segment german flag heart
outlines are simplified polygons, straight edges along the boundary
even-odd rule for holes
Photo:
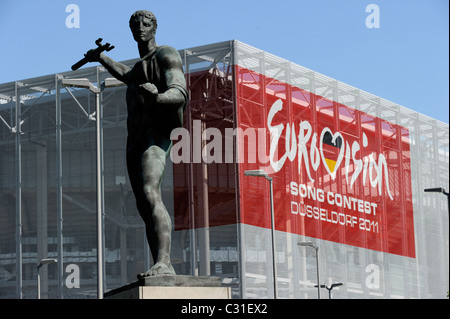
[[[344,140],[342,136],[339,132],[333,134],[329,128],[324,128],[321,134],[320,145],[320,150],[323,163],[326,169],[331,176],[334,181],[336,172],[340,165],[343,159],[344,155]]]

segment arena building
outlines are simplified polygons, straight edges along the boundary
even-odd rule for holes
[[[172,260],[178,274],[219,276],[223,285],[231,287],[233,298],[278,298],[303,299],[328,298],[328,290],[333,285],[332,298],[446,298],[449,287],[449,224],[448,197],[424,189],[437,188],[449,189],[449,125],[237,41],[227,41],[178,51],[183,60],[190,98],[185,114],[184,128],[173,132],[174,148],[167,166],[163,188],[164,199],[173,219]],[[136,274],[150,268],[151,259],[127,174],[125,160],[127,109],[125,99],[126,87],[109,81],[110,76],[101,65],[0,85],[0,298],[37,298],[39,273],[41,298],[98,298],[100,289],[106,292],[136,280]],[[68,85],[73,79],[86,79],[102,91],[97,97],[91,90]],[[57,261],[37,268],[40,261],[48,259]],[[121,62],[131,66],[135,59]]]

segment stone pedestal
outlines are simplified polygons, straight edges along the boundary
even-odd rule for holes
[[[104,298],[107,299],[231,299],[231,289],[228,287],[221,287],[221,279],[217,277],[211,277],[203,276],[199,277],[179,275],[164,275],[158,276],[147,277],[138,281],[105,293]]]

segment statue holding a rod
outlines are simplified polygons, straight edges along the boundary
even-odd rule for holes
[[[162,200],[161,186],[167,158],[173,145],[170,136],[173,129],[183,126],[183,113],[188,101],[188,96],[181,58],[177,50],[169,46],[157,46],[155,39],[155,35],[157,28],[157,20],[152,12],[140,10],[134,13],[130,18],[129,25],[134,38],[138,45],[140,59],[131,69],[125,65],[115,61],[102,52],[110,50],[109,44],[101,46],[100,41],[96,42],[99,48],[88,51],[81,63],[77,63],[77,67],[86,62],[99,62],[108,70],[110,74],[127,85],[126,97],[128,114],[127,124],[128,132],[126,157],[128,173],[136,201],[138,210],[145,224],[147,237],[154,262],[153,266],[145,272],[138,275],[139,278],[150,276],[175,274],[170,257],[172,221]]]

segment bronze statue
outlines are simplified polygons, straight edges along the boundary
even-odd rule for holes
[[[126,99],[128,111],[127,168],[131,184],[136,200],[138,210],[145,224],[147,237],[155,265],[145,272],[137,275],[139,279],[148,276],[175,274],[170,258],[172,222],[161,197],[161,184],[165,168],[166,160],[172,146],[170,134],[173,129],[183,126],[183,113],[188,100],[188,96],[181,58],[177,50],[169,46],[158,46],[155,41],[155,35],[157,28],[157,21],[153,13],[148,11],[137,11],[131,17],[129,23],[133,36],[137,43],[141,60],[136,63],[132,69],[109,58],[103,53],[104,49],[94,49],[87,52],[84,59],[90,62],[99,62],[108,70],[110,74],[127,85]]]

